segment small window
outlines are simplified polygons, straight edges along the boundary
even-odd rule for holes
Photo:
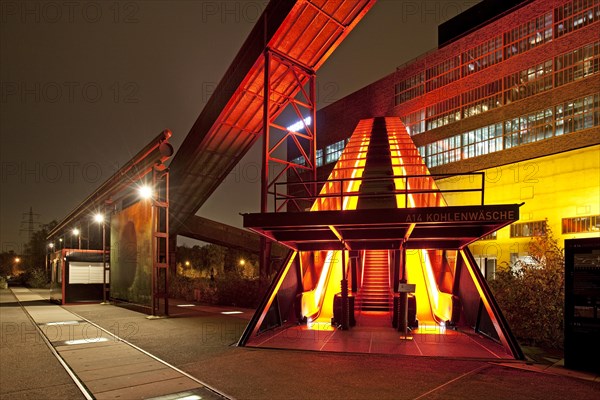
[[[484,236],[479,239],[480,240],[496,240],[497,238],[497,231],[496,231]]]
[[[510,225],[510,237],[513,238],[523,237],[546,236],[546,221],[531,221],[533,222],[517,223]]]
[[[595,215],[593,216],[586,216],[582,217],[566,218],[562,219],[562,234],[577,233],[581,233],[600,232],[600,215]]]

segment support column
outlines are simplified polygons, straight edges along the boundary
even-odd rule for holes
[[[398,308],[397,312],[398,318],[398,331],[404,332],[405,337],[407,335],[408,325],[408,293],[405,291],[400,291],[399,294]],[[407,284],[406,273],[406,249],[403,242],[401,246],[400,253],[401,257],[400,262],[400,284]]]
[[[152,317],[169,315],[169,241],[169,170],[162,164],[154,166],[152,174],[152,187],[153,191],[152,200],[152,258],[153,262],[152,269]],[[161,298],[164,307],[161,313]]]
[[[264,54],[264,76],[263,99],[263,138],[262,159],[261,182],[261,213],[268,212],[269,162],[270,132],[270,70],[271,58],[268,49]],[[267,276],[267,272],[270,262],[270,244],[265,236],[261,236],[260,243],[259,276],[263,278]]]
[[[350,325],[350,315],[348,293],[348,284],[346,268],[346,253],[345,249],[341,249],[342,255],[342,269],[341,292],[341,310],[342,314],[341,329],[344,330],[348,330]]]
[[[273,194],[272,203],[272,212],[294,207],[301,212],[307,207],[307,200],[299,201],[288,196],[290,191],[289,178],[292,178],[301,197],[309,199],[316,195],[316,142],[315,138],[316,114],[316,76],[313,70],[284,54],[269,48],[264,51],[263,96],[263,137],[261,183],[261,214],[269,211],[269,196]],[[268,238],[261,238],[260,274],[264,277],[270,273],[271,266],[270,251],[271,244]],[[294,148],[300,156],[296,162],[281,158],[282,151],[287,151],[288,148]],[[281,122],[277,120],[286,110],[300,120],[287,128],[289,121]],[[271,91],[271,82],[278,82],[285,79],[292,83],[283,91]],[[280,185],[286,185],[282,190]]]

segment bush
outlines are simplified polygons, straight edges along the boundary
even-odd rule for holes
[[[244,277],[235,272],[230,272],[216,278],[216,284],[218,304],[250,308],[256,308],[259,304],[266,288],[262,280]]]
[[[489,284],[514,334],[523,344],[554,348],[563,348],[564,310],[564,257],[562,249],[558,245],[549,228],[545,236],[535,237],[529,245],[529,257],[527,261],[518,261],[511,268],[497,271],[495,279],[490,281]]]
[[[38,268],[25,272],[23,279],[25,286],[32,288],[49,288],[49,283],[46,272],[42,269]]]
[[[235,272],[231,272],[218,276],[214,281],[206,278],[190,278],[185,276],[177,275],[170,278],[170,295],[175,298],[183,299],[187,301],[198,301],[202,303],[253,308],[257,307],[263,296],[266,286],[262,280],[258,279],[248,279]]]
[[[180,275],[175,275],[170,278],[170,293],[171,297],[182,299],[189,301],[196,301],[204,303],[213,304],[217,304],[216,289],[209,279],[203,278],[192,278]]]

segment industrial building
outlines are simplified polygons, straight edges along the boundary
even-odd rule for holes
[[[379,116],[397,116],[402,120],[432,174],[452,174],[480,171],[485,173],[485,203],[522,203],[519,221],[471,245],[470,249],[487,277],[494,274],[495,269],[526,257],[531,236],[543,234],[550,228],[562,247],[563,239],[597,237],[600,231],[600,80],[600,0],[557,0],[497,1],[486,0],[439,26],[437,48],[399,67],[392,73],[317,112],[317,179],[327,179],[359,120]],[[472,177],[445,179],[438,177],[437,183],[443,190],[475,183]],[[464,194],[447,195],[448,204],[460,205],[465,199]],[[290,151],[290,158],[302,164],[302,158]]]

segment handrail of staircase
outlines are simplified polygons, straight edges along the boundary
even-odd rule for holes
[[[340,205],[343,204],[343,198],[350,196],[359,196],[363,198],[379,198],[394,195],[405,195],[405,207],[408,207],[408,195],[436,193],[456,193],[481,192],[481,205],[484,205],[485,176],[485,172],[468,172],[470,173],[452,174],[428,174],[406,175],[393,175],[382,177],[376,177],[366,178],[362,177],[344,178],[336,178],[324,180],[289,182],[279,182],[274,185],[274,189],[271,193],[274,197],[273,207],[275,212],[279,212],[289,201],[314,201],[318,199],[333,198],[340,198]],[[481,186],[477,188],[461,189],[410,189],[408,184],[410,179],[423,178],[435,178],[439,179],[465,177],[471,178],[478,175],[481,179]],[[359,181],[362,183],[368,182],[391,181],[402,178],[405,182],[404,189],[396,189],[383,192],[377,192],[366,194],[359,191],[344,191],[344,183],[352,181]],[[307,185],[311,184],[316,187],[328,183],[339,183],[339,192],[327,194],[309,195],[301,195],[299,196],[289,193],[290,186],[297,185]],[[278,190],[282,186],[286,188],[285,192]],[[279,201],[284,201],[280,206],[277,205]]]

